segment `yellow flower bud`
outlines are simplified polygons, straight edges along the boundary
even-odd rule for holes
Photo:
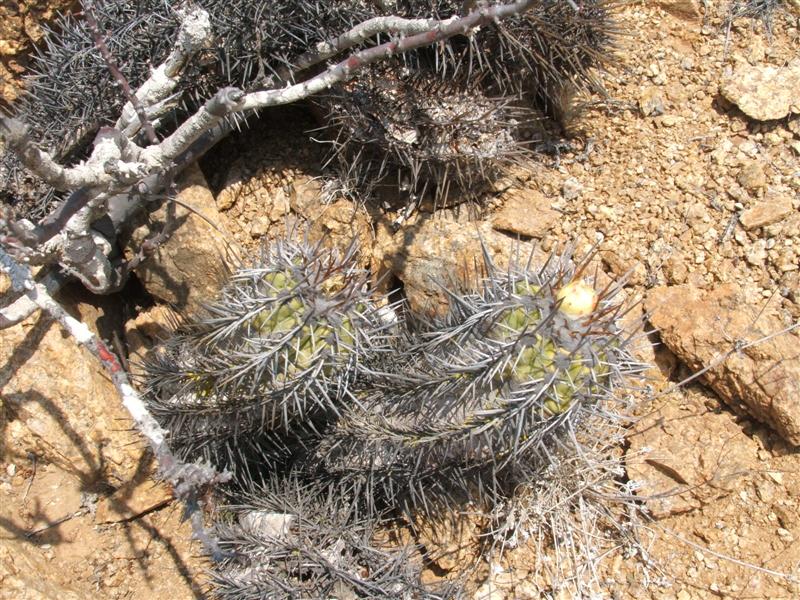
[[[599,300],[598,294],[591,285],[581,279],[571,282],[559,290],[557,298],[560,302],[560,311],[569,317],[574,319],[588,316],[594,311]]]

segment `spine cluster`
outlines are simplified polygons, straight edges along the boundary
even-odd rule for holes
[[[149,358],[145,365],[147,394],[152,400],[152,410],[172,433],[172,443],[187,456],[200,452],[207,459],[233,469],[254,450],[261,456],[269,449],[280,454],[299,431],[338,414],[344,404],[352,402],[354,380],[390,343],[382,316],[366,291],[367,273],[355,265],[355,244],[341,252],[316,244],[281,241],[265,249],[256,264],[235,273],[216,301],[208,306],[204,317],[181,325],[170,340]]]
[[[488,264],[490,275],[480,292],[451,295],[451,310],[444,318],[420,325],[407,338],[402,360],[373,382],[366,398],[346,412],[328,432],[318,456],[328,477],[337,482],[366,482],[365,496],[384,499],[388,505],[401,506],[409,514],[449,506],[466,498],[493,503],[551,461],[560,442],[569,438],[587,414],[592,414],[610,398],[634,366],[627,353],[624,335],[617,322],[619,307],[611,301],[610,289],[598,294],[565,257],[556,257],[543,269],[535,271],[513,269],[500,275]]]

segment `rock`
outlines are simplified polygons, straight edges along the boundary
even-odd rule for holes
[[[416,313],[430,316],[443,314],[447,310],[448,299],[442,288],[442,284],[451,289],[473,289],[485,275],[483,271],[482,244],[499,269],[507,268],[510,257],[517,255],[524,262],[533,248],[531,244],[514,240],[493,230],[489,221],[458,223],[436,216],[420,218],[393,236],[379,235],[379,248],[376,256],[380,273],[389,272],[402,281],[410,309]]]
[[[698,0],[656,0],[655,4],[672,15],[686,19],[696,19],[702,16],[700,5]]]
[[[644,264],[634,256],[629,249],[616,248],[616,247],[609,245],[608,249],[601,249],[600,254],[602,260],[609,268],[616,277],[620,279],[625,278],[626,284],[633,285],[642,285],[646,282],[647,276],[647,270]]]
[[[743,406],[753,417],[772,426],[785,439],[795,445],[800,445],[800,337],[795,332],[778,335],[769,340],[753,344],[732,353],[724,360],[719,359],[732,350],[736,341],[753,342],[784,329],[784,324],[779,318],[761,307],[748,305],[735,285],[726,284],[706,293],[690,286],[663,287],[650,290],[644,306],[650,315],[650,321],[658,330],[666,346],[694,371],[709,367],[703,378],[725,401],[735,407]]]
[[[681,122],[681,118],[675,115],[662,115],[655,119],[656,124],[664,128],[670,128],[675,126]]]
[[[270,218],[266,216],[262,215],[257,217],[252,221],[250,229],[250,235],[254,238],[259,238],[267,234],[269,230],[271,223]]]
[[[685,255],[679,252],[671,255],[666,258],[663,265],[665,274],[669,282],[675,284],[680,284],[686,282],[689,273],[687,265],[688,261]]]
[[[755,193],[764,188],[767,183],[766,175],[763,164],[758,161],[750,161],[741,168],[737,177],[737,182],[744,188],[751,193]]]
[[[526,191],[525,193],[519,192],[511,192],[500,210],[493,215],[492,222],[494,229],[518,234],[529,237],[540,238],[552,230],[554,226],[561,218],[561,213],[552,209],[550,201],[538,192]]]
[[[504,600],[508,597],[506,593],[497,586],[491,577],[480,585],[473,596],[473,600]]]
[[[680,404],[668,400],[656,410],[647,407],[646,413],[634,426],[627,436],[628,444],[626,466],[628,477],[639,485],[637,494],[644,499],[651,514],[657,519],[694,510],[713,500],[720,495],[733,492],[742,481],[736,476],[758,468],[758,443],[750,437],[741,435],[741,428],[727,413],[709,410],[701,393],[685,393]]]
[[[131,422],[115,388],[98,362],[84,350],[53,321],[39,314],[16,326],[0,331],[0,441],[5,459],[11,460],[18,456],[25,461],[29,453],[78,477],[88,485],[99,480],[115,483],[128,480],[135,471],[143,450],[139,435],[131,429]]]
[[[583,192],[583,184],[575,178],[571,177],[563,182],[561,192],[562,197],[567,200],[574,200],[581,196]]]
[[[313,242],[320,241],[328,247],[334,247],[343,250],[355,239],[361,251],[359,258],[360,267],[368,268],[371,261],[371,255],[370,250],[373,244],[372,221],[363,207],[355,204],[351,201],[343,198],[329,204],[322,204],[317,196],[316,201],[307,206],[305,210],[300,216],[307,223],[308,231],[308,238]]]
[[[177,316],[168,306],[158,305],[141,313],[134,319],[125,324],[125,339],[127,343],[129,367],[133,378],[143,375],[142,363],[148,351],[162,341],[166,340],[171,334],[178,320]]]
[[[223,283],[228,271],[228,264],[235,261],[235,255],[241,255],[226,230],[223,218],[217,210],[214,198],[197,166],[185,171],[178,183],[179,187],[178,200],[192,210],[176,204],[175,214],[177,227],[169,239],[141,264],[137,267],[136,272],[146,289],[156,298],[190,314],[199,310],[204,302],[211,300]],[[142,226],[135,230],[126,248],[128,257],[137,251],[145,239],[162,230],[167,208],[162,207],[150,215],[151,224]]]
[[[751,265],[755,267],[762,267],[767,257],[766,241],[762,239],[758,239],[745,251],[745,260]]]
[[[721,83],[720,92],[726,99],[735,104],[750,118],[761,121],[781,119],[791,114],[800,114],[800,59],[794,59],[785,67],[739,65],[737,69]]]
[[[652,86],[645,89],[641,94],[639,98],[638,103],[642,116],[659,116],[664,114],[665,109],[662,94],[659,88],[655,86]]]
[[[760,202],[742,213],[739,221],[746,230],[751,230],[770,225],[784,219],[792,214],[794,210],[792,203],[788,198],[782,198],[767,202]]]
[[[282,513],[277,513],[260,510],[252,510],[240,515],[239,520],[240,524],[245,530],[259,535],[285,539],[289,536],[292,527],[297,518],[297,515]]]

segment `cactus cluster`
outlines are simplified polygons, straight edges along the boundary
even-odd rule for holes
[[[147,397],[154,413],[171,433],[170,444],[188,459],[202,457],[235,473],[234,500],[238,520],[219,525],[223,544],[235,550],[217,572],[221,597],[257,598],[256,590],[293,588],[298,595],[347,583],[357,573],[376,573],[399,580],[379,584],[362,575],[356,595],[368,595],[371,583],[409,591],[419,585],[418,572],[400,571],[394,556],[372,546],[387,522],[399,519],[409,526],[456,514],[466,505],[490,515],[525,486],[581,455],[579,433],[607,409],[616,389],[639,368],[628,354],[628,340],[619,325],[621,309],[610,286],[598,291],[584,264],[575,265],[568,254],[552,256],[542,268],[512,267],[500,273],[486,258],[487,277],[478,291],[450,291],[450,309],[445,316],[428,321],[398,318],[404,307],[377,308],[386,301],[369,297],[363,272],[357,270],[354,245],[342,253],[315,245],[282,241],[265,251],[256,266],[238,271],[202,317],[181,325],[173,338],[155,350],[145,364]],[[291,532],[265,534],[251,523],[258,515],[289,520]]]
[[[609,0],[541,0],[524,15],[486,28],[469,38],[455,38],[435,48],[426,48],[384,63],[380,70],[338,86],[316,100],[333,149],[331,159],[343,172],[363,174],[353,181],[363,197],[376,184],[400,186],[403,196],[417,198],[429,192],[445,197],[450,184],[472,193],[477,182],[487,181],[524,150],[531,120],[540,118],[540,110],[558,116],[571,89],[590,86],[592,69],[608,60],[615,30]],[[160,120],[160,131],[166,133],[219,88],[231,85],[249,89],[268,84],[270,76],[287,73],[294,59],[322,40],[330,38],[371,17],[392,14],[412,18],[446,18],[463,13],[473,5],[456,0],[279,0],[267,3],[244,0],[195,0],[196,5],[208,11],[216,38],[213,47],[200,53],[183,74],[174,111]],[[28,94],[14,107],[20,118],[31,126],[33,136],[59,160],[70,165],[84,157],[98,128],[114,122],[126,100],[95,46],[87,24],[79,17],[67,16],[57,23],[32,61],[32,74],[27,81]],[[179,24],[175,6],[159,0],[94,2],[98,23],[132,88],[136,89],[168,54]],[[0,164],[2,199],[34,218],[46,213],[55,195],[30,177],[10,154]]]

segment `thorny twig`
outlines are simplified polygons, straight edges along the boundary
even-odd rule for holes
[[[94,4],[92,0],[83,0],[83,7],[84,17],[92,33],[95,45],[100,52],[108,68],[122,89],[128,101],[133,107],[150,143],[157,144],[158,138],[152,124],[149,120],[144,107],[131,88],[127,79],[121,71],[115,58],[107,46],[94,12]]]

